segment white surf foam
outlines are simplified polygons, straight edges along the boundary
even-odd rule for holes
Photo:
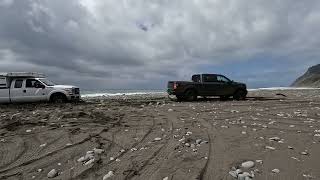
[[[163,94],[166,92],[131,92],[129,93],[99,93],[85,94],[80,96],[85,97],[100,97],[104,96],[108,97],[117,96],[126,96],[141,95],[148,95],[159,94]]]
[[[320,88],[316,88],[304,87],[270,87],[266,88],[262,88],[252,89],[248,89],[248,91],[252,91],[265,90],[313,90],[320,89]]]

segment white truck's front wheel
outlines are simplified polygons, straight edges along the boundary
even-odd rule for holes
[[[63,103],[67,101],[67,98],[64,94],[60,93],[54,93],[56,94],[52,94],[50,98],[50,101],[54,103]]]

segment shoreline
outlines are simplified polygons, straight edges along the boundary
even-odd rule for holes
[[[317,169],[319,160],[320,144],[320,95],[317,89],[300,90],[270,90],[250,91],[246,101],[221,101],[217,98],[201,99],[194,102],[177,102],[169,100],[165,94],[135,95],[85,98],[85,102],[79,103],[53,104],[13,104],[0,106],[1,121],[0,128],[0,179],[35,179],[40,180],[47,179],[48,173],[54,169],[58,172],[55,179],[101,179],[111,171],[113,175],[110,179],[146,179],[155,180],[167,178],[172,179],[202,179],[206,180],[217,179],[233,180],[229,172],[233,172],[234,168],[254,175],[254,179],[303,179],[307,177],[316,179],[320,177],[320,173]],[[254,166],[247,169],[240,166],[245,161],[254,161]],[[86,155],[91,153],[90,158],[85,160]],[[279,169],[275,174],[274,169]],[[276,95],[280,93],[286,96]]]

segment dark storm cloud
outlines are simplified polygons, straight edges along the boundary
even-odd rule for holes
[[[74,82],[81,86],[86,86],[90,80],[90,84],[96,84],[97,88],[111,88],[110,84],[115,87],[129,87],[135,84],[153,84],[158,81],[164,83],[167,79],[188,77],[202,65],[221,65],[232,62],[246,61],[260,55],[281,58],[288,62],[313,62],[319,59],[320,34],[320,2],[316,0],[305,1],[291,0],[278,0],[274,1],[252,0],[244,2],[233,0],[192,0],[188,1],[182,0],[171,1],[155,0],[113,0],[109,1],[95,0],[0,0],[0,71],[16,70],[21,71],[44,71],[58,81],[69,81]],[[248,73],[248,81],[252,78]]]

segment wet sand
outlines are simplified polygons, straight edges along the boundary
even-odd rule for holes
[[[111,171],[109,179],[141,179],[156,180],[169,179],[181,180],[186,179],[221,180],[230,180],[235,179],[228,173],[236,169],[255,174],[253,179],[263,180],[270,179],[288,180],[301,179],[320,179],[320,170],[319,166],[320,158],[320,96],[320,90],[301,90],[263,91],[250,92],[246,101],[221,101],[217,99],[201,99],[195,102],[177,102],[169,100],[165,94],[151,95],[105,97],[86,99],[84,103],[50,104],[20,104],[0,105],[0,179],[22,179],[26,180],[35,179],[48,179],[48,172],[55,168],[56,172],[54,179],[101,179]],[[254,166],[248,169],[239,167],[243,161],[254,161]],[[83,160],[86,154],[93,154],[89,159]],[[280,172],[271,172],[277,168]],[[96,152],[87,152],[96,149]]]

